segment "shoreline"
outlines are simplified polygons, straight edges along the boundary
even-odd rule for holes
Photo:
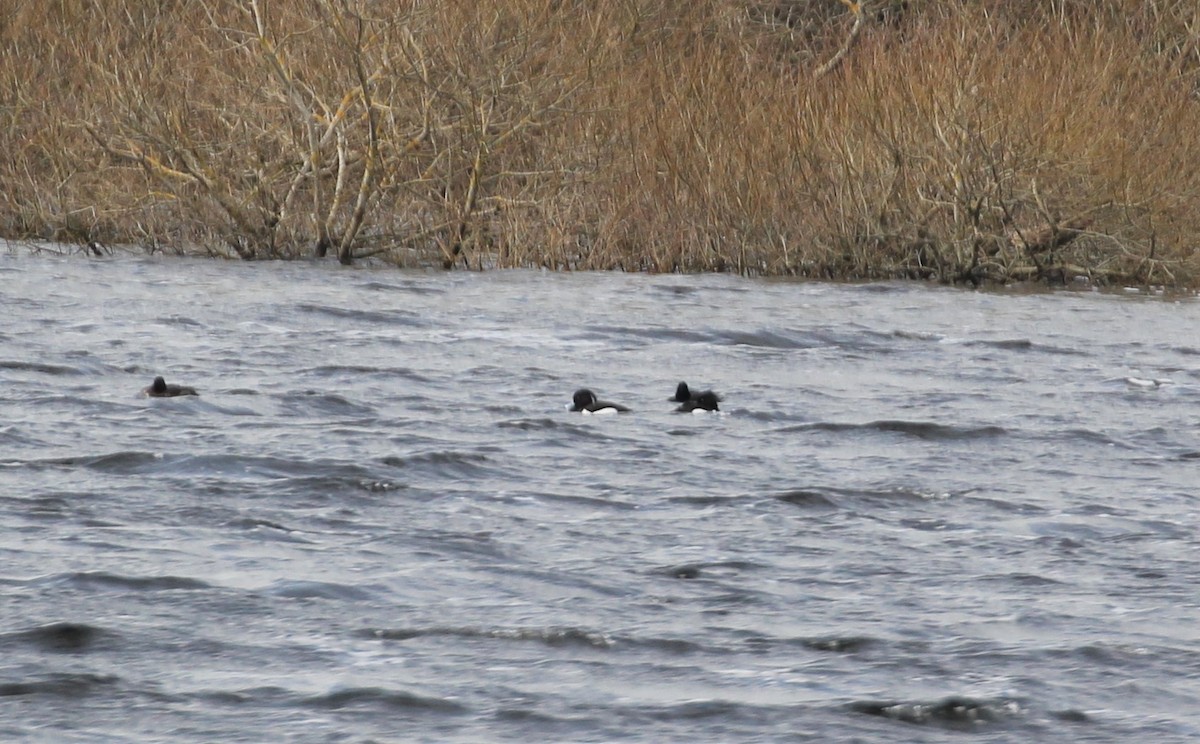
[[[512,272],[545,272],[565,274],[620,273],[682,277],[724,274],[757,281],[861,286],[877,284],[902,284],[1015,295],[1072,292],[1177,300],[1197,297],[1198,289],[1166,285],[1104,284],[1087,282],[1082,278],[1063,284],[1053,284],[1041,281],[1018,281],[972,285],[956,284],[903,277],[855,279],[819,278],[790,275],[722,272],[714,271],[682,271],[660,272],[648,270],[602,269],[549,269],[531,266],[486,266],[482,269],[468,269],[471,273]],[[423,274],[448,274],[462,270],[447,270],[437,261],[415,262],[402,265],[372,257],[340,267],[336,259],[307,257],[247,260],[215,258],[200,251],[178,252],[150,251],[137,245],[113,245],[93,246],[27,239],[16,240],[0,238],[0,251],[10,255],[21,254],[31,258],[46,256],[63,259],[107,260],[173,260],[232,261],[236,263],[266,264],[295,263],[339,269],[390,270]]]

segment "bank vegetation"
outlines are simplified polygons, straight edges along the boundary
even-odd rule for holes
[[[340,0],[8,0],[0,15],[0,237],[244,259],[331,257],[346,263],[367,258],[409,265],[736,272],[838,279],[913,278],[971,285],[1019,281],[1158,284],[1194,288],[1200,277],[1200,5],[1192,0]]]

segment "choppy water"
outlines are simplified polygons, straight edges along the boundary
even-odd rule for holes
[[[1079,293],[989,294],[906,285],[836,286],[697,276],[417,273],[311,265],[127,259],[96,261],[6,255],[0,270],[0,740],[60,742],[757,741],[1185,742],[1200,739],[1200,560],[1196,530],[1200,489],[1200,305],[1193,301]],[[724,394],[722,415],[676,415],[667,399],[680,379]],[[633,407],[631,415],[587,417],[564,410],[577,386]],[[200,398],[148,399],[137,394],[156,374],[200,388]]]

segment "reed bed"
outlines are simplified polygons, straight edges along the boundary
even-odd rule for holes
[[[735,272],[854,280],[903,277],[972,285],[1018,281],[1157,284],[1193,288],[1200,282],[1200,11],[1194,0],[924,0],[437,0],[13,0],[0,15],[0,236],[252,260],[328,256],[347,263],[368,258],[404,265]]]

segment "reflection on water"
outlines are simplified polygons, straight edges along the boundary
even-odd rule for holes
[[[0,257],[0,512],[6,526],[0,575],[1,733],[9,741],[678,741],[950,741],[968,731],[980,741],[1191,741],[1200,736],[1195,635],[1200,373],[1196,302],[1089,293],[987,294],[900,284],[841,286],[701,276],[415,273],[309,264],[27,258]],[[671,398],[679,381],[723,395],[720,414],[679,415]],[[632,407],[630,415],[589,417],[565,411],[579,387]],[[156,375],[199,389],[199,398],[153,399],[138,395]]]

